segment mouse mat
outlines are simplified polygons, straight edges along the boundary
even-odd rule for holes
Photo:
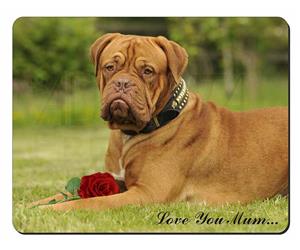
[[[191,233],[195,234],[238,233],[269,233],[280,234],[288,231],[289,219],[289,26],[284,19],[276,17],[65,17],[19,17],[13,25],[13,225],[19,233]]]

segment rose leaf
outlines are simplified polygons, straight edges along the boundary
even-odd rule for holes
[[[48,205],[56,204],[57,203],[56,199],[54,199],[50,200],[47,204]]]
[[[81,180],[79,177],[73,177],[73,178],[69,180],[65,188],[65,189],[73,195],[75,195],[76,194],[77,196],[77,190],[79,189]]]

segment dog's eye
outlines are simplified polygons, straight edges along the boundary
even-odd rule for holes
[[[154,71],[150,68],[148,67],[144,69],[143,74],[148,75],[152,74],[153,72]]]
[[[106,70],[109,71],[113,71],[114,69],[114,65],[113,64],[109,64],[105,66]]]

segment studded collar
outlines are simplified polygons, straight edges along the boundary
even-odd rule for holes
[[[151,119],[147,124],[139,133],[149,133],[165,125],[178,116],[182,110],[186,105],[188,101],[189,93],[185,82],[182,78],[179,83],[175,88],[172,93],[172,95],[165,106],[164,107],[161,112]],[[121,131],[124,133],[128,135],[134,135],[139,134],[134,131],[124,130],[126,131]]]

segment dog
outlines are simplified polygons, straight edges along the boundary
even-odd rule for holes
[[[102,36],[95,41],[91,47],[91,56],[95,69],[98,88],[101,96],[101,117],[106,121],[111,131],[105,162],[106,171],[112,173],[116,179],[125,181],[127,191],[118,194],[71,201],[48,206],[55,210],[85,209],[90,210],[99,210],[119,207],[130,204],[141,205],[152,203],[164,203],[180,201],[203,202],[207,204],[246,203],[259,199],[265,199],[279,194],[286,195],[288,191],[288,113],[287,107],[269,108],[243,112],[232,112],[211,102],[204,102],[201,97],[189,91],[182,76],[188,63],[188,55],[184,48],[178,44],[163,37],[150,37],[110,33]],[[54,198],[59,199],[63,196],[58,195],[40,201],[41,204]]]

